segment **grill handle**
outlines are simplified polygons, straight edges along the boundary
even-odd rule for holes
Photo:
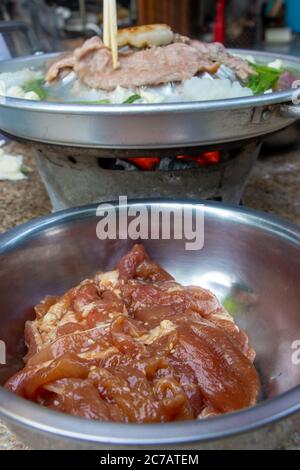
[[[295,119],[300,119],[300,105],[283,105],[281,108],[281,115],[286,118]]]

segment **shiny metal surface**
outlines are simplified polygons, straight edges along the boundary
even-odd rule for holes
[[[300,119],[300,106],[298,105],[286,105],[282,107],[281,114],[286,117],[296,119]]]
[[[145,245],[150,254],[183,283],[199,285],[210,288],[224,301],[230,295],[237,323],[246,330],[257,353],[257,366],[262,382],[261,402],[255,408],[208,420],[160,425],[131,425],[104,423],[83,420],[50,411],[10,394],[0,387],[0,417],[27,443],[35,448],[148,448],[152,446],[159,448],[275,448],[294,431],[300,428],[300,366],[292,363],[292,343],[300,338],[299,291],[300,249],[300,228],[270,216],[241,208],[205,202],[205,243],[202,251],[185,251],[185,241],[176,240],[162,241],[146,240]],[[20,366],[24,347],[22,339],[25,318],[33,318],[32,306],[47,294],[60,294],[97,270],[112,268],[133,243],[129,241],[99,241],[96,236],[96,205],[57,213],[17,228],[0,237],[0,318],[1,322],[0,339],[7,343],[8,365],[0,367],[0,383],[4,382],[12,371]],[[181,211],[187,202],[145,202],[148,209],[157,205],[164,211],[168,210]],[[130,204],[140,209],[143,201]],[[195,210],[201,210],[195,203]]]
[[[87,147],[123,149],[153,149],[200,146],[239,141],[246,139],[256,139],[283,129],[298,118],[281,113],[281,105],[291,103],[294,90],[288,91],[247,98],[202,102],[165,104],[129,105],[86,105],[39,102],[8,98],[0,102],[0,129],[7,134],[34,141],[78,147]],[[55,53],[42,56],[23,58],[0,62],[0,72],[16,71],[26,67],[42,67],[50,60],[56,58]],[[276,54],[241,50],[236,52],[243,56],[255,54],[256,59],[267,63],[281,57],[285,66],[300,70],[300,59]]]

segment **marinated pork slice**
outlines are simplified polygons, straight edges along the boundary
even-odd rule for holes
[[[121,259],[115,272],[98,272],[93,279],[87,280],[60,297],[48,297],[36,307],[36,320],[26,323],[26,339],[28,350],[24,368],[7,382],[6,387],[18,395],[52,409],[93,420],[138,423],[150,423],[200,419],[253,406],[256,402],[259,389],[259,380],[253,364],[255,352],[248,344],[248,337],[235,324],[233,320],[212,293],[199,287],[183,287],[169,274],[148,256],[142,246],[137,245]]]

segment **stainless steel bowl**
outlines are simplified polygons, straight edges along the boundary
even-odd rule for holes
[[[148,241],[144,244],[153,257],[158,260],[183,283],[207,286],[222,299],[229,299],[239,325],[246,329],[252,345],[257,349],[257,366],[262,382],[261,402],[254,408],[208,420],[160,425],[132,425],[92,422],[53,412],[17,397],[0,387],[0,416],[21,439],[34,448],[148,448],[152,446],[161,448],[274,448],[286,441],[291,433],[300,428],[300,366],[292,363],[292,344],[300,338],[299,282],[300,262],[300,228],[273,217],[241,208],[205,202],[205,248],[199,252],[185,251],[185,241]],[[99,241],[96,236],[96,205],[54,214],[19,227],[0,237],[0,296],[1,340],[7,343],[8,365],[0,367],[0,380],[2,384],[12,370],[20,367],[24,347],[22,338],[25,319],[33,317],[32,306],[47,294],[60,294],[97,270],[113,267],[121,255],[133,244],[129,241]],[[181,210],[188,202],[144,202],[150,208],[159,205],[163,211],[167,209]],[[139,209],[143,202],[132,203]]]

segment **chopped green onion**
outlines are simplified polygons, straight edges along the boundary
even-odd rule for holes
[[[226,311],[233,317],[240,314],[241,313],[245,310],[245,306],[242,305],[240,301],[234,298],[233,296],[229,295],[223,300],[222,304]]]
[[[136,101],[140,100],[141,98],[141,96],[137,94],[133,94],[135,95],[131,95],[128,99],[123,102],[123,104],[132,104]]]
[[[31,173],[32,171],[32,169],[26,165],[24,164],[22,164],[21,168],[21,172],[26,175]]]
[[[251,89],[254,95],[261,94],[271,89],[275,88],[278,82],[280,77],[284,70],[282,69],[275,69],[266,65],[259,64],[255,64],[250,62],[251,67],[255,70],[257,74],[250,76],[247,83],[247,87]]]
[[[39,79],[38,79],[30,81],[24,84],[22,88],[25,93],[32,92],[36,93],[37,96],[42,100],[46,99],[47,97],[47,92],[44,87],[45,83],[45,81],[43,78]]]

